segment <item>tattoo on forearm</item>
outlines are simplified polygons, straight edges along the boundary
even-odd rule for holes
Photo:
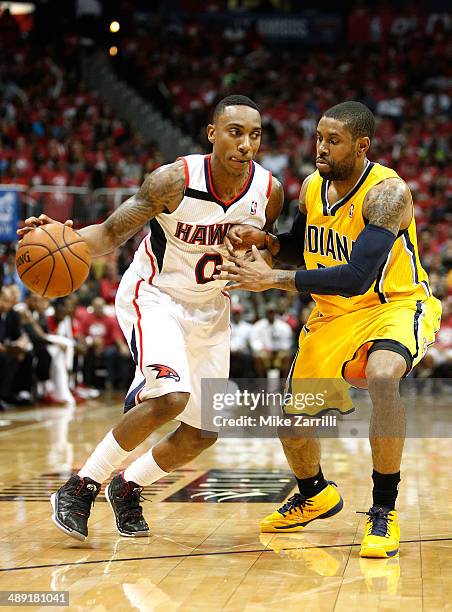
[[[155,215],[155,206],[144,200],[139,200],[137,196],[133,196],[124,202],[105,222],[105,228],[115,241],[122,241],[126,240],[137,232],[142,227],[146,224],[151,217]]]
[[[182,162],[159,168],[147,177],[137,193],[122,204],[105,222],[105,228],[115,243],[122,243],[140,230],[147,222],[166,209],[174,210],[181,201],[185,185],[185,179]]]
[[[405,185],[398,181],[387,184],[383,183],[369,192],[366,204],[366,217],[370,223],[387,229],[397,235],[400,227],[401,220],[407,204],[405,193]]]
[[[274,287],[275,288],[288,291],[297,291],[295,283],[295,271],[279,270],[274,270],[274,278],[275,282]]]

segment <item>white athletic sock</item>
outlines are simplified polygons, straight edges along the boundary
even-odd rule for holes
[[[169,472],[162,470],[155,460],[151,449],[132,463],[124,472],[124,479],[129,482],[133,482],[141,486],[146,486],[155,482],[161,478],[169,474]]]
[[[109,477],[113,470],[119,468],[125,459],[131,452],[122,449],[114,437],[111,430],[99,444],[78,473],[81,478],[88,477],[96,482],[101,483]]]

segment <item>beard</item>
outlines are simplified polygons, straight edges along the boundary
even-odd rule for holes
[[[355,157],[351,157],[347,159],[340,163],[337,163],[326,160],[329,164],[329,168],[327,171],[323,171],[319,170],[319,173],[322,178],[332,181],[343,181],[349,179],[353,173],[355,166]]]

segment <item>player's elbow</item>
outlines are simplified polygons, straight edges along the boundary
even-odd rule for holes
[[[358,274],[351,278],[348,284],[341,293],[341,296],[349,298],[365,294],[369,289],[372,283],[372,278],[367,276],[363,276]]]
[[[355,295],[364,295],[370,288],[374,280],[374,275],[369,275],[371,276],[366,276],[361,279],[360,280],[358,291],[359,292]]]

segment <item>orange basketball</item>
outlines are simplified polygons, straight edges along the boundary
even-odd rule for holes
[[[84,239],[73,229],[60,223],[52,223],[43,225],[27,233],[20,243],[16,255],[16,265],[19,276],[28,289],[44,297],[53,298],[66,296],[78,289],[88,276],[91,260],[88,246]]]

